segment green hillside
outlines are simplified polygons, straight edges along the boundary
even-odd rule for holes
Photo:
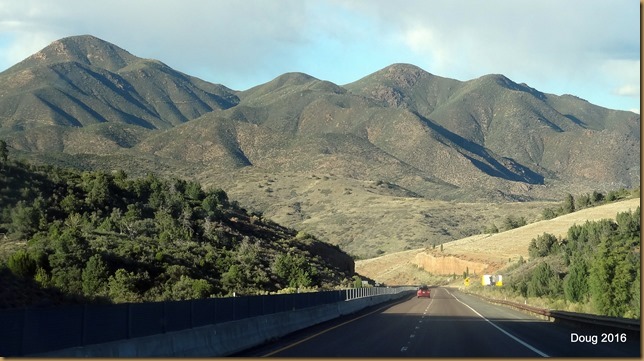
[[[189,299],[218,296],[275,292],[293,292],[296,288],[313,289],[330,289],[351,283],[354,272],[354,260],[335,246],[324,243],[309,235],[286,228],[242,208],[221,189],[213,188],[204,190],[199,183],[177,179],[164,179],[152,174],[138,178],[130,178],[123,172],[80,171],[49,166],[39,166],[10,161],[0,164],[0,230],[5,236],[0,246],[1,276],[4,281],[2,307],[14,307],[88,301],[130,302]]]

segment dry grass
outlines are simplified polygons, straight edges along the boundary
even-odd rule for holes
[[[525,217],[530,222],[539,219],[542,209],[558,203],[550,202],[474,203],[447,201],[410,197],[407,191],[384,183],[352,179],[329,173],[303,173],[273,174],[245,171],[238,176],[246,182],[231,182],[222,175],[205,177],[200,180],[207,185],[217,185],[226,189],[229,196],[252,210],[263,210],[264,216],[280,224],[307,232],[327,242],[337,245],[358,259],[365,259],[406,250],[429,247],[480,233],[482,229],[494,223],[498,225],[509,215]]]
[[[371,259],[356,261],[356,271],[377,281],[389,284],[413,284],[415,278],[409,270],[422,265],[425,270],[433,274],[461,274],[455,270],[463,271],[466,267],[464,261],[479,263],[486,266],[483,270],[487,272],[492,272],[505,266],[510,262],[515,262],[519,257],[528,258],[528,247],[531,240],[545,232],[553,234],[558,237],[565,237],[568,229],[573,225],[607,218],[614,219],[617,213],[635,210],[640,204],[640,198],[636,198],[582,210],[549,220],[535,222],[519,228],[496,234],[489,234],[477,235],[446,243],[442,253],[439,247],[433,248],[422,248],[395,253]],[[470,271],[474,272],[476,268],[469,263]],[[430,262],[432,258],[441,260],[443,262]],[[432,264],[438,268],[428,268]],[[476,270],[478,274],[482,270]]]
[[[519,257],[528,258],[528,246],[532,239],[546,232],[562,238],[566,236],[568,229],[575,224],[582,224],[588,221],[594,221],[607,218],[615,219],[617,213],[635,210],[640,204],[640,198],[637,198],[585,209],[549,220],[535,222],[519,228],[496,234],[477,235],[444,244],[444,253],[458,256],[481,259],[493,262],[506,262],[510,259],[516,261]]]

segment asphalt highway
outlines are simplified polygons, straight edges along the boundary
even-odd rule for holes
[[[249,350],[236,356],[253,357],[464,357],[470,358],[488,357],[641,357],[640,335],[599,328],[592,329],[546,321],[511,308],[493,304],[454,289],[432,288],[431,298],[409,297],[397,302],[371,308],[360,313],[318,325],[285,337],[272,343]]]

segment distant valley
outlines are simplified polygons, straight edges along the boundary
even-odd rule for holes
[[[511,215],[521,215],[531,221],[539,220],[542,209],[568,194],[636,187],[640,184],[640,115],[601,107],[574,96],[545,93],[495,73],[467,81],[444,78],[409,64],[394,64],[349,84],[339,85],[300,73],[288,73],[244,91],[210,83],[171,68],[160,61],[140,58],[113,44],[88,35],[61,39],[0,74],[0,139],[7,141],[13,156],[37,162],[87,169],[123,170],[134,176],[152,172],[199,181],[207,186],[220,187],[243,206],[287,226],[308,232],[362,259],[442,243],[480,233],[481,228]]]

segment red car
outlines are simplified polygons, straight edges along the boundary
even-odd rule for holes
[[[422,286],[418,288],[417,292],[417,296],[418,298],[423,297],[430,297],[430,289],[426,286]]]

